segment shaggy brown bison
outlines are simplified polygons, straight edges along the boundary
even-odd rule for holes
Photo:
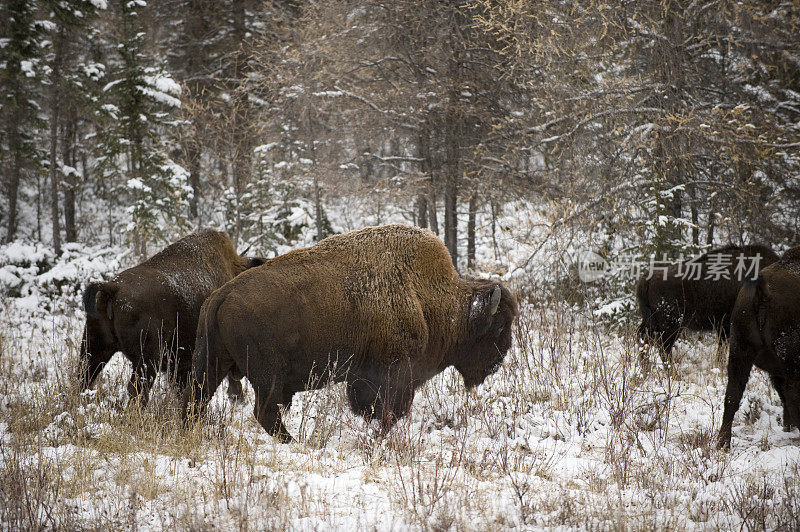
[[[289,406],[294,393],[332,381],[346,381],[350,408],[367,419],[379,420],[384,431],[408,411],[417,387],[451,365],[462,374],[466,387],[474,387],[498,369],[512,341],[511,327],[517,313],[516,297],[502,284],[489,280],[460,278],[443,243],[430,231],[391,224],[330,237],[311,247],[290,252],[244,273],[215,292],[202,307],[193,362],[193,380],[185,400],[203,404],[211,398],[224,375],[234,367],[246,374],[256,393],[255,417],[268,432],[283,442],[292,440],[280,416],[279,405]]]
[[[738,408],[753,365],[757,366],[768,373],[783,405],[783,419],[784,431],[800,425],[800,246],[790,250],[776,263],[764,269],[756,280],[745,283],[738,295],[731,318],[731,336],[728,366],[728,381],[725,394],[723,418],[718,437],[718,446],[730,447],[733,418]]]
[[[120,351],[134,364],[128,390],[132,398],[138,396],[143,404],[147,402],[149,391],[157,371],[171,369],[183,387],[190,371],[198,318],[202,304],[213,291],[249,267],[263,263],[263,259],[249,259],[238,255],[230,239],[223,233],[211,230],[203,230],[185,237],[171,245],[141,264],[121,272],[110,281],[90,283],[84,292],[83,301],[86,314],[86,323],[80,354],[84,367],[82,379],[84,388],[88,388],[115,352]],[[240,382],[231,380],[231,392],[234,396],[241,391]]]
[[[759,269],[778,261],[778,257],[769,247],[758,245],[738,247],[732,245],[713,250],[695,259],[670,265],[664,272],[653,271],[650,278],[642,277],[635,288],[642,321],[638,329],[640,337],[660,348],[666,359],[683,328],[699,331],[717,329],[724,339],[728,336],[730,328],[730,313],[745,276],[755,277]]]

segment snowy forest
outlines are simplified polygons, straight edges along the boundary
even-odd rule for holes
[[[653,260],[674,260],[726,245],[764,244],[781,253],[800,243],[800,5],[795,1],[590,0],[583,2],[524,0],[1,0],[0,13],[0,529],[351,529],[488,530],[561,526],[580,529],[798,529],[800,523],[800,435],[780,428],[783,400],[764,371],[754,370],[735,421],[732,449],[716,449],[726,383],[727,341],[709,333],[685,332],[667,364],[653,349],[643,358],[637,332],[636,279]],[[500,370],[477,389],[464,389],[459,374],[447,369],[420,388],[409,415],[387,434],[378,435],[348,409],[339,384],[297,395],[284,420],[299,441],[283,445],[266,434],[252,415],[253,389],[246,382],[244,406],[217,394],[206,422],[183,426],[174,391],[163,378],[146,407],[127,400],[128,360],[117,354],[92,390],[79,389],[79,348],[86,317],[81,299],[88,282],[108,280],[191,232],[208,227],[227,233],[240,253],[269,259],[336,234],[391,223],[428,228],[442,240],[458,273],[506,282],[520,303],[513,344]],[[583,282],[575,262],[587,251],[610,264],[634,263],[633,273]]]
[[[647,245],[662,251],[726,242],[793,243],[798,233],[798,110],[800,95],[798,10],[794,2],[588,2],[581,6],[556,2],[321,2],[41,1],[4,1],[1,74],[3,196],[0,211],[4,242],[27,238],[50,245],[58,256],[65,242],[123,243],[143,256],[194,227],[213,226],[226,230],[237,241],[266,253],[293,241],[304,225],[319,239],[334,231],[328,212],[346,198],[370,198],[379,224],[385,210],[398,210],[407,221],[440,233],[459,268],[474,264],[477,212],[495,219],[501,206],[517,200],[545,210],[552,225],[589,229],[606,249]]]

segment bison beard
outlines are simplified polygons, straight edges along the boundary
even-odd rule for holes
[[[723,418],[718,437],[718,447],[730,448],[733,419],[742,398],[753,364],[767,372],[782,402],[784,431],[800,426],[800,246],[790,250],[776,263],[763,270],[760,278],[746,284],[739,293],[732,313],[730,350],[728,364],[728,381],[725,394]]]
[[[246,375],[256,391],[255,417],[268,432],[284,442],[292,439],[281,419],[279,405],[290,406],[294,393],[329,382],[346,382],[348,402],[354,412],[368,419],[378,419],[385,431],[408,411],[417,387],[452,364],[462,375],[468,388],[477,385],[498,368],[511,344],[511,326],[517,314],[517,302],[505,285],[487,280],[460,278],[443,243],[429,231],[392,224],[331,237],[312,247],[289,252],[237,277],[211,295],[202,308],[193,360],[193,379],[186,395],[187,414],[200,409],[212,396],[225,373],[235,367]]]
[[[91,283],[84,292],[83,303],[86,314],[86,324],[80,354],[84,369],[81,382],[84,388],[89,388],[115,352],[120,351],[134,364],[128,387],[129,394],[145,405],[156,373],[160,370],[171,370],[180,385],[184,387],[190,370],[198,318],[202,304],[209,294],[247,268],[261,264],[263,259],[248,259],[237,254],[230,239],[223,233],[205,230],[190,235],[176,242],[141,264],[122,272],[109,282]],[[232,396],[242,388],[235,376],[231,383]]]

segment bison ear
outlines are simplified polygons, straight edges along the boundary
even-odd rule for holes
[[[501,298],[501,290],[499,286],[495,285],[492,287],[478,292],[474,295],[471,303],[469,320],[472,333],[477,336],[482,336],[489,330],[492,320],[498,309]]]
[[[111,304],[111,300],[119,289],[116,283],[101,282],[89,283],[83,295],[83,304],[87,317],[102,318],[104,314],[109,320],[113,320],[113,309]]]

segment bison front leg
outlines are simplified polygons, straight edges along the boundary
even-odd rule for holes
[[[243,390],[241,380],[243,378],[243,374],[234,366],[229,372],[227,377],[228,385],[227,393],[230,400],[236,404],[242,404],[244,401]]]
[[[753,366],[753,359],[746,350],[737,343],[736,338],[731,339],[728,367],[728,379],[725,396],[722,423],[718,436],[718,448],[730,448],[731,443],[733,418],[738,409]]]
[[[405,364],[398,363],[389,367],[381,365],[373,365],[362,367],[349,373],[347,380],[347,394],[352,411],[370,421],[376,418],[380,422],[382,431],[387,432],[402,417],[408,412],[413,401],[414,391],[410,371]]]
[[[133,363],[134,365],[132,373],[127,386],[127,391],[132,402],[137,401],[140,407],[144,408],[147,404],[149,400],[149,394],[154,382],[157,373],[156,368],[149,364],[142,362]]]
[[[80,378],[81,386],[81,391],[89,389],[92,386],[104,367],[110,360],[113,354],[111,351],[105,351],[98,354],[86,352],[86,348],[82,344],[81,351],[86,354],[81,354],[81,374]]]
[[[82,391],[90,388],[102,370],[112,357],[116,350],[116,345],[108,341],[102,336],[103,331],[93,329],[87,326],[84,331],[80,347],[80,382]]]
[[[800,428],[800,381],[788,379],[784,389],[784,430],[790,431],[795,427]]]
[[[672,364],[672,349],[680,334],[680,327],[674,327],[668,329],[661,333],[658,340],[658,344],[661,350],[660,352],[663,363],[668,366]]]

